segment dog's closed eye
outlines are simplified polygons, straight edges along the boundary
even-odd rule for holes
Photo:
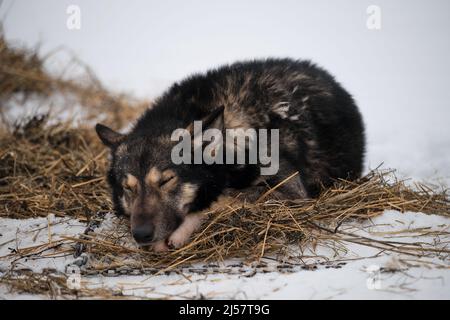
[[[124,192],[129,193],[133,193],[133,188],[132,188],[128,185],[124,184],[126,185],[121,186],[123,187]]]
[[[138,186],[138,180],[133,176],[129,174],[128,173],[122,184],[123,189],[126,194],[131,195],[137,192]]]
[[[162,187],[167,187],[174,186],[176,183],[177,179],[177,175],[171,170],[167,170],[162,173],[162,176],[159,182],[159,186]]]
[[[175,179],[176,177],[177,176],[173,175],[171,176],[170,176],[166,178],[161,179],[160,182],[160,187]]]

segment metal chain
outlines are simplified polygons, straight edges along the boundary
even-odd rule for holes
[[[135,268],[128,266],[123,266],[116,268],[111,268],[100,270],[96,270],[92,269],[87,266],[88,258],[86,251],[86,245],[83,243],[77,243],[75,247],[74,260],[68,267],[72,265],[79,267],[83,275],[88,276],[93,276],[100,275],[108,277],[114,277],[126,275],[138,276],[141,275],[153,275],[162,274],[167,275],[175,273],[207,275],[212,274],[218,274],[239,275],[247,277],[251,277],[258,273],[269,273],[273,272],[282,273],[294,273],[303,270],[313,270],[317,269],[319,265],[323,265],[327,268],[340,268],[347,263],[343,262],[330,264],[325,262],[310,264],[293,264],[280,262],[276,264],[257,263],[249,266],[241,262],[224,266],[212,264],[207,264],[199,267],[189,266],[178,267],[174,269],[163,271],[159,268]],[[102,223],[106,213],[102,212],[97,212],[95,216],[91,219],[83,233],[80,235],[80,239],[87,239],[86,235],[95,231]]]
[[[97,212],[90,220],[86,228],[79,238],[84,240],[88,239],[87,235],[92,232],[97,228],[98,228],[103,221],[106,214],[105,212]],[[79,257],[84,253],[86,249],[86,245],[80,242],[75,245],[75,249],[74,258],[78,258]],[[83,263],[84,265],[87,261]]]
[[[218,274],[241,275],[249,278],[257,273],[268,273],[273,272],[292,273],[298,271],[299,268],[289,267],[291,268],[286,268],[286,266],[258,266],[252,267],[241,265],[238,266],[234,265],[230,265],[221,267],[217,266],[206,266],[197,267],[187,266],[161,272],[161,269],[155,268],[147,268],[135,269],[128,266],[99,271],[86,269],[84,271],[85,275],[100,275],[111,277],[126,275],[154,275],[161,274],[168,275],[176,273],[205,275],[214,274]]]
[[[264,264],[252,265],[249,266],[242,263],[222,266],[215,265],[189,266],[179,267],[175,269],[163,271],[158,268],[133,268],[128,266],[124,266],[116,268],[97,270],[86,268],[83,269],[83,275],[90,276],[100,275],[108,277],[114,277],[126,275],[136,276],[143,275],[152,275],[189,274],[206,275],[217,274],[238,275],[246,277],[251,277],[259,273],[274,273],[272,272],[288,274],[308,270],[312,271],[318,269],[319,267],[328,268],[333,268],[337,269],[346,264],[345,262],[331,263],[322,262],[318,263],[304,265],[284,264],[272,264],[268,265]]]

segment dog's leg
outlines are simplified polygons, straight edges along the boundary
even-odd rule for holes
[[[268,176],[260,175],[253,183],[253,185],[242,189],[235,189],[231,188],[224,190],[223,194],[229,197],[238,199],[248,203],[253,203],[259,200],[266,200],[272,198],[280,200],[294,200],[307,199],[309,196],[307,191],[302,181],[302,174],[301,170],[296,176],[295,173],[299,170],[289,162],[289,161],[282,157],[279,161],[279,170],[277,174],[273,176]]]
[[[182,223],[170,236],[168,240],[168,246],[175,248],[179,248],[183,246],[189,239],[193,232],[194,232],[199,228],[203,221],[205,217],[202,213],[193,213],[187,215]]]
[[[263,201],[271,198],[281,200],[296,200],[309,198],[303,186],[303,185],[298,177],[292,177],[291,179],[297,181],[287,181],[282,185],[271,191],[268,186],[253,186],[240,190],[235,191],[234,194],[242,201],[250,203],[253,203],[257,201]]]

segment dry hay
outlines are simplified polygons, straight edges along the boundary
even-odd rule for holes
[[[116,224],[116,228],[107,232],[93,233],[80,239],[64,238],[67,240],[84,244],[91,260],[90,268],[100,272],[111,269],[132,268],[142,269],[155,267],[168,270],[195,262],[212,263],[231,257],[243,258],[248,261],[259,261],[264,256],[274,254],[283,260],[296,254],[307,246],[331,240],[337,242],[341,241],[354,242],[383,250],[399,252],[410,255],[420,255],[426,253],[450,253],[448,249],[437,249],[423,245],[395,243],[365,239],[348,233],[340,228],[344,223],[373,218],[390,209],[398,210],[402,212],[409,211],[450,216],[450,203],[445,191],[437,193],[425,185],[407,186],[404,181],[397,180],[393,172],[376,170],[356,182],[340,181],[326,191],[317,199],[303,200],[292,202],[278,201],[274,199],[254,204],[231,200],[228,204],[207,213],[209,218],[198,233],[194,235],[192,241],[182,248],[172,251],[167,254],[157,254],[137,248],[130,241],[127,221],[123,220]]]
[[[132,274],[158,274],[173,271],[183,274],[187,267],[189,272],[193,263],[215,264],[231,257],[241,258],[248,266],[263,263],[267,259],[274,259],[280,264],[301,265],[305,256],[302,251],[307,248],[325,244],[337,251],[345,248],[349,242],[374,248],[379,252],[394,252],[420,259],[424,257],[438,257],[443,261],[448,261],[450,252],[445,243],[399,241],[388,238],[379,240],[350,232],[348,226],[377,216],[390,209],[450,216],[450,203],[445,189],[439,193],[423,184],[406,185],[404,181],[397,180],[393,171],[375,170],[357,181],[337,181],[335,185],[324,192],[319,198],[292,202],[279,201],[273,199],[253,204],[243,203],[237,199],[229,199],[229,203],[208,212],[208,219],[200,230],[193,236],[192,241],[180,249],[160,254],[138,248],[131,239],[127,220],[120,218],[109,220],[110,228],[102,225],[102,215],[96,215],[92,220],[99,219],[100,228],[78,237],[60,236],[57,240],[30,247],[20,248],[9,256],[15,258],[48,257],[69,254],[80,255],[80,246],[88,258],[87,264],[82,266],[82,273],[86,275],[104,274],[109,275],[109,271],[114,271],[116,275],[123,273]],[[51,297],[92,297],[111,298],[120,297],[120,293],[107,289],[90,289],[85,287],[75,292],[67,287],[67,275],[50,273],[38,274],[27,272],[17,274],[12,271],[0,278],[0,282],[8,284],[13,291],[45,294]],[[448,237],[447,231],[414,230],[408,229],[401,233],[411,239],[413,231],[428,235]],[[205,272],[202,268],[194,268],[192,272],[199,273]],[[336,252],[336,257],[345,256],[345,252]]]
[[[47,116],[33,118],[10,132],[0,135],[0,217],[25,218],[40,216],[46,216],[51,213],[57,216],[71,215],[84,220],[88,219],[92,212],[111,210],[111,204],[104,180],[107,162],[106,151],[100,144],[92,129],[80,128],[73,128],[67,123],[61,123],[54,125],[46,125]]]
[[[0,26],[0,100],[0,117],[3,121],[0,126],[0,217],[23,218],[42,216],[52,213],[58,216],[70,215],[83,219],[88,218],[92,212],[112,210],[104,179],[106,164],[106,151],[95,135],[91,120],[95,120],[99,115],[106,116],[105,122],[119,128],[128,123],[149,105],[148,101],[140,101],[129,96],[108,91],[95,76],[90,69],[74,58],[73,64],[82,70],[78,78],[69,78],[64,75],[64,71],[59,75],[55,75],[45,69],[45,61],[53,55],[41,58],[35,49],[26,48],[7,42]],[[49,105],[51,98],[56,95],[65,98],[56,106],[50,104],[52,114],[56,115],[62,110],[73,107],[74,100],[83,107],[83,125],[74,126],[73,120],[60,121],[52,118],[53,124],[49,123],[49,114],[35,116],[25,119],[19,116],[19,122],[8,121],[8,111],[14,107],[16,111],[24,108],[30,99],[36,104]]]

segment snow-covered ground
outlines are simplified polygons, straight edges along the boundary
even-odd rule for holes
[[[369,32],[366,27],[366,7],[372,3],[357,0],[342,2],[316,2],[286,1],[283,7],[276,1],[248,1],[245,5],[238,1],[230,1],[222,4],[194,1],[188,5],[177,2],[135,2],[129,5],[119,1],[103,2],[69,1],[80,6],[84,18],[81,31],[68,31],[65,26],[67,1],[43,1],[38,4],[18,0],[5,2],[0,9],[2,18],[9,7],[5,22],[6,38],[18,39],[33,46],[39,39],[49,51],[62,44],[70,48],[93,68],[106,83],[120,89],[124,88],[140,95],[155,95],[168,85],[189,73],[238,59],[266,56],[284,56],[312,58],[331,71],[354,95],[362,111],[367,127],[367,169],[376,167],[383,162],[385,167],[396,168],[401,176],[438,185],[450,185],[450,92],[447,87],[450,80],[450,36],[449,2],[445,0],[428,3],[424,1],[378,1],[383,17],[382,30]],[[450,257],[439,252],[433,257],[417,257],[346,243],[349,251],[338,256],[327,248],[318,248],[314,258],[308,258],[307,264],[316,268],[295,270],[289,273],[257,273],[253,276],[214,274],[207,275],[177,274],[152,276],[82,277],[82,284],[89,287],[102,286],[121,288],[124,294],[161,298],[347,299],[450,299]],[[13,249],[47,244],[62,235],[76,235],[84,229],[84,224],[73,220],[50,217],[24,220],[0,219],[0,270],[9,269],[12,262],[18,267],[40,270],[50,268],[64,272],[65,266],[74,260],[71,256],[22,259],[13,262],[7,256]],[[389,237],[393,240],[432,243],[438,247],[446,247],[450,239],[445,233],[438,238],[431,230],[449,230],[450,219],[421,213],[389,211],[360,227],[360,233],[372,237]],[[8,287],[0,286],[0,298],[42,298],[8,292]]]
[[[198,274],[194,272],[172,273],[168,275],[116,276],[81,276],[81,286],[88,288],[110,288],[128,295],[150,298],[156,298],[271,299],[450,299],[450,275],[449,254],[437,252],[434,256],[417,256],[387,252],[363,245],[346,242],[344,246],[335,248],[326,246],[304,251],[303,261],[308,268],[295,266],[290,270],[280,272],[270,268],[274,263],[268,260],[266,270],[273,272],[253,272],[252,265],[236,268],[238,260],[226,261],[222,267],[234,271],[229,274]],[[0,270],[10,269],[12,262],[15,269],[30,269],[37,273],[49,268],[63,273],[75,261],[71,255],[53,257],[50,249],[44,254],[21,258],[7,257],[16,248],[25,248],[42,245],[42,249],[56,245],[61,236],[72,236],[82,232],[85,226],[76,220],[50,217],[24,220],[3,219],[0,229],[2,240],[0,247]],[[367,223],[345,227],[355,230],[357,234],[375,239],[416,243],[429,244],[434,248],[447,248],[450,241],[450,219],[440,216],[428,216],[421,213],[389,211]],[[19,295],[2,286],[0,290],[1,296],[5,298],[46,298],[46,296]],[[434,231],[438,231],[438,237]]]

